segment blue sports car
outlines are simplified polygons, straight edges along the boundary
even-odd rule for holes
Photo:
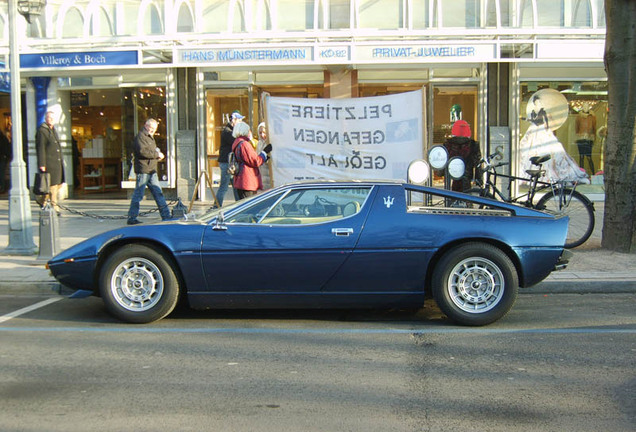
[[[547,277],[553,270],[565,267],[571,253],[564,250],[568,220],[535,210],[450,191],[404,183],[383,181],[324,181],[285,185],[232,205],[175,221],[124,227],[103,233],[69,248],[49,261],[49,269],[62,285],[76,289],[89,290],[103,299],[108,310],[121,320],[134,323],[147,323],[166,317],[180,301],[187,301],[193,309],[266,308],[410,308],[422,306],[427,295],[432,295],[443,312],[455,322],[465,325],[486,325],[503,317],[513,305],[519,288],[533,285]]]

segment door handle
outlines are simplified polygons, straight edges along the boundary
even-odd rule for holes
[[[331,233],[337,236],[348,236],[352,234],[353,234],[354,231],[353,228],[333,228]]]

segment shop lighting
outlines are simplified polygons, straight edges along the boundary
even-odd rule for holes
[[[608,92],[606,91],[580,91],[576,93],[579,95],[588,96],[607,96]]]

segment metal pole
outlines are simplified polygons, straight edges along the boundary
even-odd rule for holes
[[[37,248],[33,240],[33,233],[30,197],[26,179],[26,164],[23,157],[21,96],[21,86],[19,56],[17,36],[17,7],[16,0],[9,0],[8,5],[10,48],[11,111],[12,115],[12,140],[13,158],[10,165],[11,173],[11,188],[9,194],[9,244],[3,253],[13,255],[33,255]]]

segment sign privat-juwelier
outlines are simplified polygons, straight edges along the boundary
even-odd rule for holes
[[[496,45],[491,43],[483,44],[393,44],[382,45],[372,44],[355,46],[355,52],[354,61],[358,63],[375,63],[379,61],[386,62],[411,62],[415,63],[432,61],[439,62],[481,62],[494,60],[496,57]]]
[[[77,52],[20,54],[20,64],[21,68],[36,68],[40,69],[44,68],[97,67],[113,66],[138,65],[138,51],[101,51],[99,52]]]

